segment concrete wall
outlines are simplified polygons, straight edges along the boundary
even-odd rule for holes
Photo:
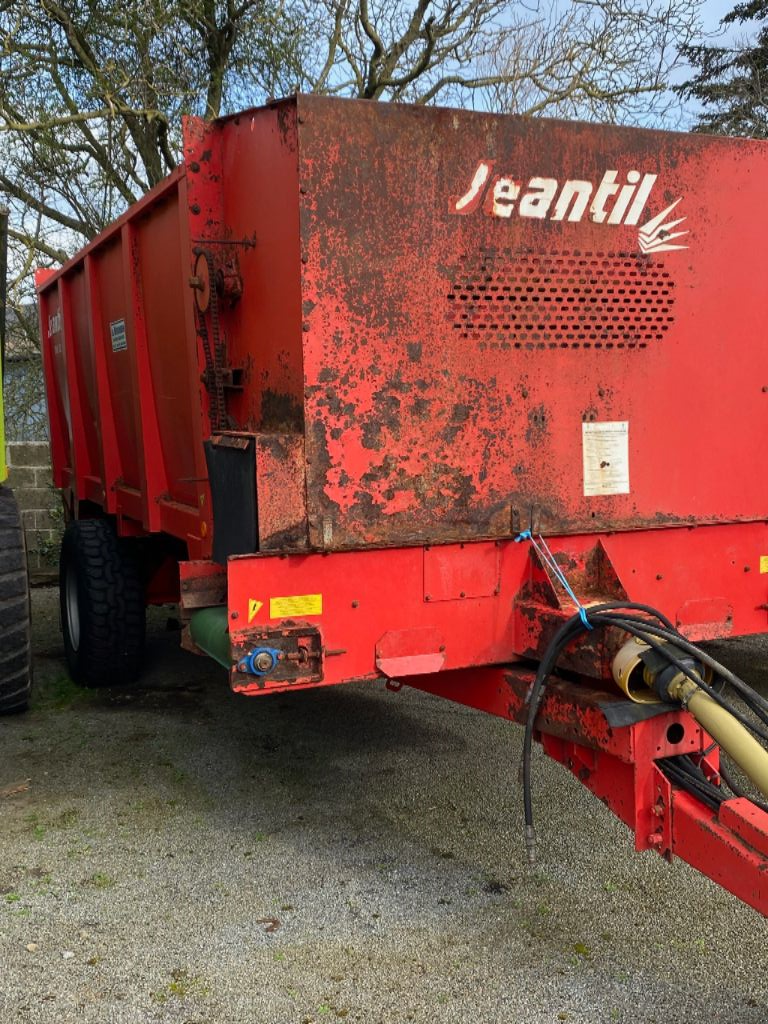
[[[59,549],[63,527],[63,515],[60,495],[52,483],[49,443],[43,442],[10,443],[7,447],[7,456],[10,472],[8,483],[13,489],[20,507],[26,535],[30,571],[50,571],[58,566]]]

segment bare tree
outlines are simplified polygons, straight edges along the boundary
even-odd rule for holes
[[[380,100],[457,104],[528,114],[547,113],[631,122],[658,119],[671,102],[667,86],[679,47],[688,43],[696,29],[699,0],[540,0],[538,7],[506,0],[122,0],[0,0],[0,128],[4,158],[0,167],[0,200],[11,206],[14,264],[22,273],[32,265],[61,260],[171,170],[180,158],[180,119],[185,112],[210,117],[297,90]]]
[[[526,115],[547,115],[567,118],[658,127],[680,127],[682,109],[670,92],[669,81],[682,62],[680,52],[697,34],[699,3],[648,0],[578,0],[568,5],[555,5],[548,9],[517,16],[515,32],[509,34],[491,54],[488,69],[497,73],[497,80],[482,92],[485,104],[491,108]]]

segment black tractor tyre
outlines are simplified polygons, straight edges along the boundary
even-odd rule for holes
[[[32,683],[29,585],[25,541],[18,507],[12,491],[4,486],[0,486],[0,715],[23,711],[28,707]]]
[[[144,591],[138,566],[132,555],[129,542],[119,540],[109,522],[100,518],[70,521],[63,537],[60,562],[60,608],[66,658],[71,676],[78,684],[93,687],[132,682],[139,674],[143,659],[145,639],[145,608]]]

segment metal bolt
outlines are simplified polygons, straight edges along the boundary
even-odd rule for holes
[[[357,600],[353,600],[352,603],[352,608],[356,608],[359,607],[359,603]]]
[[[647,840],[650,845],[655,847],[662,845],[663,841],[663,837],[658,833],[653,833],[648,836]]]
[[[198,203],[193,203],[190,208],[191,212],[194,214],[199,214],[201,209]]]
[[[239,613],[237,611],[233,611],[230,615],[231,619],[235,620],[239,617]]]
[[[460,593],[460,598],[465,598],[466,596],[465,592],[463,591],[461,592]]]
[[[663,574],[658,573],[657,575],[656,573],[656,580],[661,581],[663,578]]]
[[[424,595],[424,599],[427,603],[428,602],[431,600],[431,595],[427,594]]]
[[[445,646],[444,644],[439,646],[439,651],[441,652],[445,652],[446,648],[446,644]]]
[[[265,672],[270,670],[273,666],[273,657],[267,652],[261,652],[255,657],[254,662],[255,667],[260,671]]]
[[[188,169],[194,173],[199,172],[200,166],[198,162],[193,161],[188,165]]]

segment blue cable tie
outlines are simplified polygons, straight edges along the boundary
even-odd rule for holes
[[[525,540],[532,540],[532,534],[530,529],[522,531],[518,536],[514,538],[515,544]]]
[[[582,623],[586,629],[591,630],[594,628],[588,619],[586,611],[571,587],[564,573],[558,564],[543,537],[539,535],[540,548],[532,536],[531,541],[533,545],[565,590],[568,595],[576,606]]]

